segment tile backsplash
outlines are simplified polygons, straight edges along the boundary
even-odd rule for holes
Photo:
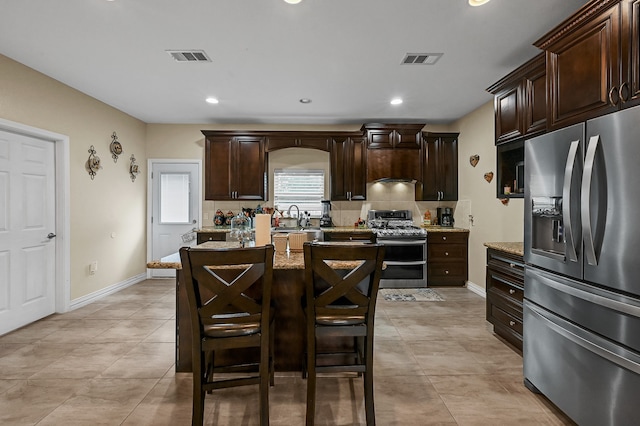
[[[437,207],[451,207],[455,210],[457,202],[415,201],[415,185],[411,183],[398,182],[390,183],[378,183],[367,184],[367,201],[336,201],[331,203],[331,215],[335,226],[352,226],[360,218],[366,220],[367,212],[372,209],[399,210],[412,210],[415,224],[422,224],[422,216],[428,208],[435,219]],[[242,201],[203,201],[203,226],[212,226],[215,211],[219,209],[225,212],[230,210],[236,213],[240,211],[242,207],[248,207],[255,208],[258,203],[264,206],[273,206],[273,201],[268,201],[263,203]],[[464,225],[456,223],[456,226]]]

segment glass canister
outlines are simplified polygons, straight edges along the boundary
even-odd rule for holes
[[[252,235],[252,231],[250,218],[246,216],[242,213],[239,213],[231,219],[231,228],[230,237],[239,241],[242,247],[245,247],[246,242],[250,242]]]

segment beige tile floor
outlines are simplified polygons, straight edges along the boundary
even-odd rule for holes
[[[0,425],[189,425],[191,416],[191,378],[189,374],[174,372],[175,289],[173,280],[148,280],[69,313],[49,317],[0,338]],[[531,393],[522,385],[522,358],[492,334],[485,320],[485,299],[463,288],[437,288],[446,301],[434,302],[378,302],[374,367],[377,425],[561,425],[572,423],[542,397]],[[365,424],[361,378],[319,377],[316,425],[358,425]],[[214,425],[258,425],[257,385],[217,392],[207,396],[205,424]],[[306,383],[296,374],[279,374],[270,395],[271,425],[304,425]]]

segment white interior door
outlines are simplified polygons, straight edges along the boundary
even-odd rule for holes
[[[152,205],[151,228],[152,250],[151,259],[156,260],[177,252],[181,246],[192,246],[196,244],[195,237],[192,230],[199,228],[201,191],[200,178],[201,174],[200,162],[183,162],[179,163],[157,162],[151,162]],[[175,270],[151,269],[151,277],[175,277]],[[185,240],[184,236],[193,236],[193,240]]]
[[[0,335],[51,314],[55,312],[56,267],[55,230],[55,151],[54,142],[48,141],[4,131],[0,131]]]

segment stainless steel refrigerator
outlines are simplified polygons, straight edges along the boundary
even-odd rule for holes
[[[523,349],[525,383],[531,390],[540,392],[580,425],[623,425],[640,424],[640,107],[624,110],[525,141],[525,287]]]

